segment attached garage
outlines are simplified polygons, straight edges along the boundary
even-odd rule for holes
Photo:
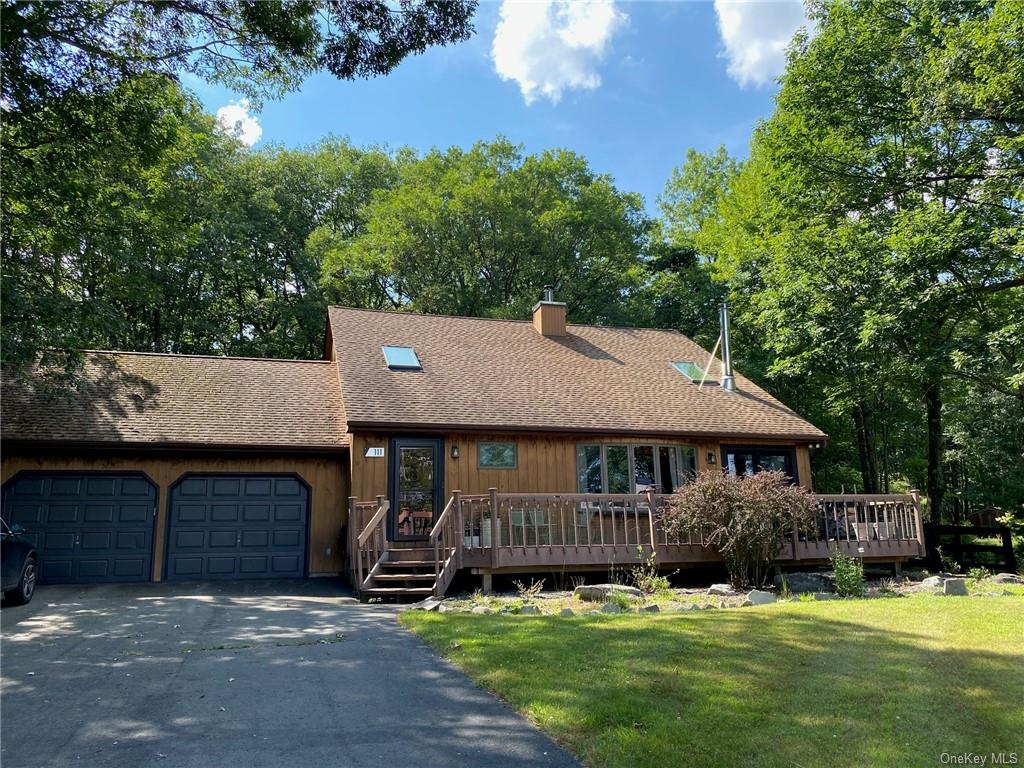
[[[306,575],[307,536],[309,513],[309,489],[296,476],[282,475],[194,475],[184,478],[171,489],[167,542],[166,578],[170,580],[202,579],[298,578]]]
[[[154,525],[157,508],[157,489],[143,474],[86,473],[43,473],[30,472],[18,474],[3,489],[3,517],[9,524],[21,526],[40,554],[40,583],[84,583],[148,581],[151,575]]]

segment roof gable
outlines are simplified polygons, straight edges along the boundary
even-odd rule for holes
[[[339,371],[349,429],[368,427],[453,428],[768,437],[820,440],[824,434],[740,374],[736,376],[737,392],[731,393],[711,384],[700,388],[671,365],[678,361],[692,361],[704,367],[709,353],[678,332],[652,329],[570,325],[566,336],[546,337],[537,333],[530,322],[383,312],[333,307],[329,310],[334,355]],[[388,370],[379,349],[387,345],[414,347],[423,368],[419,371]]]

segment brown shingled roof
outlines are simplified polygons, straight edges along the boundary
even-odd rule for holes
[[[296,449],[331,449],[348,445],[336,368],[329,362],[87,351],[79,388],[70,394],[51,396],[34,377],[3,382],[1,435],[5,441],[58,442],[64,444],[109,444],[149,446],[274,447]]]
[[[736,376],[737,392],[728,392],[707,383],[701,390],[671,366],[672,361],[692,361],[704,367],[709,353],[676,331],[571,325],[565,337],[542,337],[529,322],[370,311],[333,307],[328,311],[349,429],[385,426],[652,434],[821,440],[826,435],[741,375]],[[384,345],[412,346],[422,362],[422,371],[391,371],[386,365],[380,348]]]

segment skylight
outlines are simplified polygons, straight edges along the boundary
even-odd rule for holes
[[[698,383],[704,378],[705,374],[704,370],[695,363],[688,361],[676,361],[672,363],[674,368],[692,381]],[[713,378],[708,378],[706,382],[712,382]]]
[[[383,346],[382,349],[388,367],[393,370],[421,370],[422,366],[413,347],[397,346]]]

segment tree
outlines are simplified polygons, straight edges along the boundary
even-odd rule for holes
[[[645,275],[643,257],[651,226],[639,197],[618,191],[607,177],[594,173],[583,158],[562,149],[524,157],[520,148],[503,139],[477,144],[469,150],[432,151],[423,157],[403,163],[399,182],[391,189],[377,194],[365,209],[366,230],[350,240],[320,231],[315,240],[324,257],[323,287],[332,300],[369,306],[411,309],[428,313],[517,318],[526,317],[544,284],[554,284],[559,298],[567,303],[569,316],[578,322],[629,322],[628,298],[642,287]]]
[[[344,79],[386,74],[409,54],[469,37],[475,0],[375,2],[229,2],[225,0],[95,1],[78,3],[4,2],[0,19],[3,121],[0,127],[4,275],[2,336],[5,375],[17,374],[41,355],[73,378],[79,348],[93,346],[169,351],[247,351],[286,355],[313,354],[323,326],[318,264],[306,262],[305,239],[319,224],[332,220],[340,232],[352,227],[363,191],[346,203],[345,190],[316,185],[338,167],[317,176],[330,151],[303,155],[257,155],[247,161],[240,145],[215,134],[213,121],[176,82],[183,71],[229,86],[257,101],[297,86],[306,74],[323,68]],[[372,175],[382,152],[363,169]],[[324,204],[323,209],[305,209],[306,200]],[[310,173],[287,174],[304,163]]]
[[[93,0],[77,3],[28,2],[4,0],[0,20],[4,77],[2,94],[10,111],[17,115],[30,113],[71,92],[94,93],[108,91],[142,75],[160,73],[175,77],[181,72],[189,72],[246,94],[255,100],[296,87],[307,74],[322,68],[343,79],[387,74],[408,55],[432,47],[468,39],[477,0],[402,0],[396,4],[373,0],[273,2],[234,2],[230,0]]]
[[[921,0],[912,3],[851,1],[813,4],[817,35],[800,39],[791,53],[774,116],[756,132],[750,160],[721,205],[725,225],[716,268],[743,305],[748,326],[757,323],[775,357],[772,371],[807,376],[824,371],[823,391],[856,422],[864,472],[873,478],[876,414],[899,414],[905,401],[914,403],[926,433],[927,489],[933,515],[942,510],[947,490],[944,410],[954,382],[973,381],[968,398],[990,389],[1020,400],[1022,354],[1008,339],[1021,328],[1024,252],[1021,236],[1024,207],[1024,85],[1006,78],[1003,66],[1017,72],[1022,30],[1020,0],[959,4]]]

